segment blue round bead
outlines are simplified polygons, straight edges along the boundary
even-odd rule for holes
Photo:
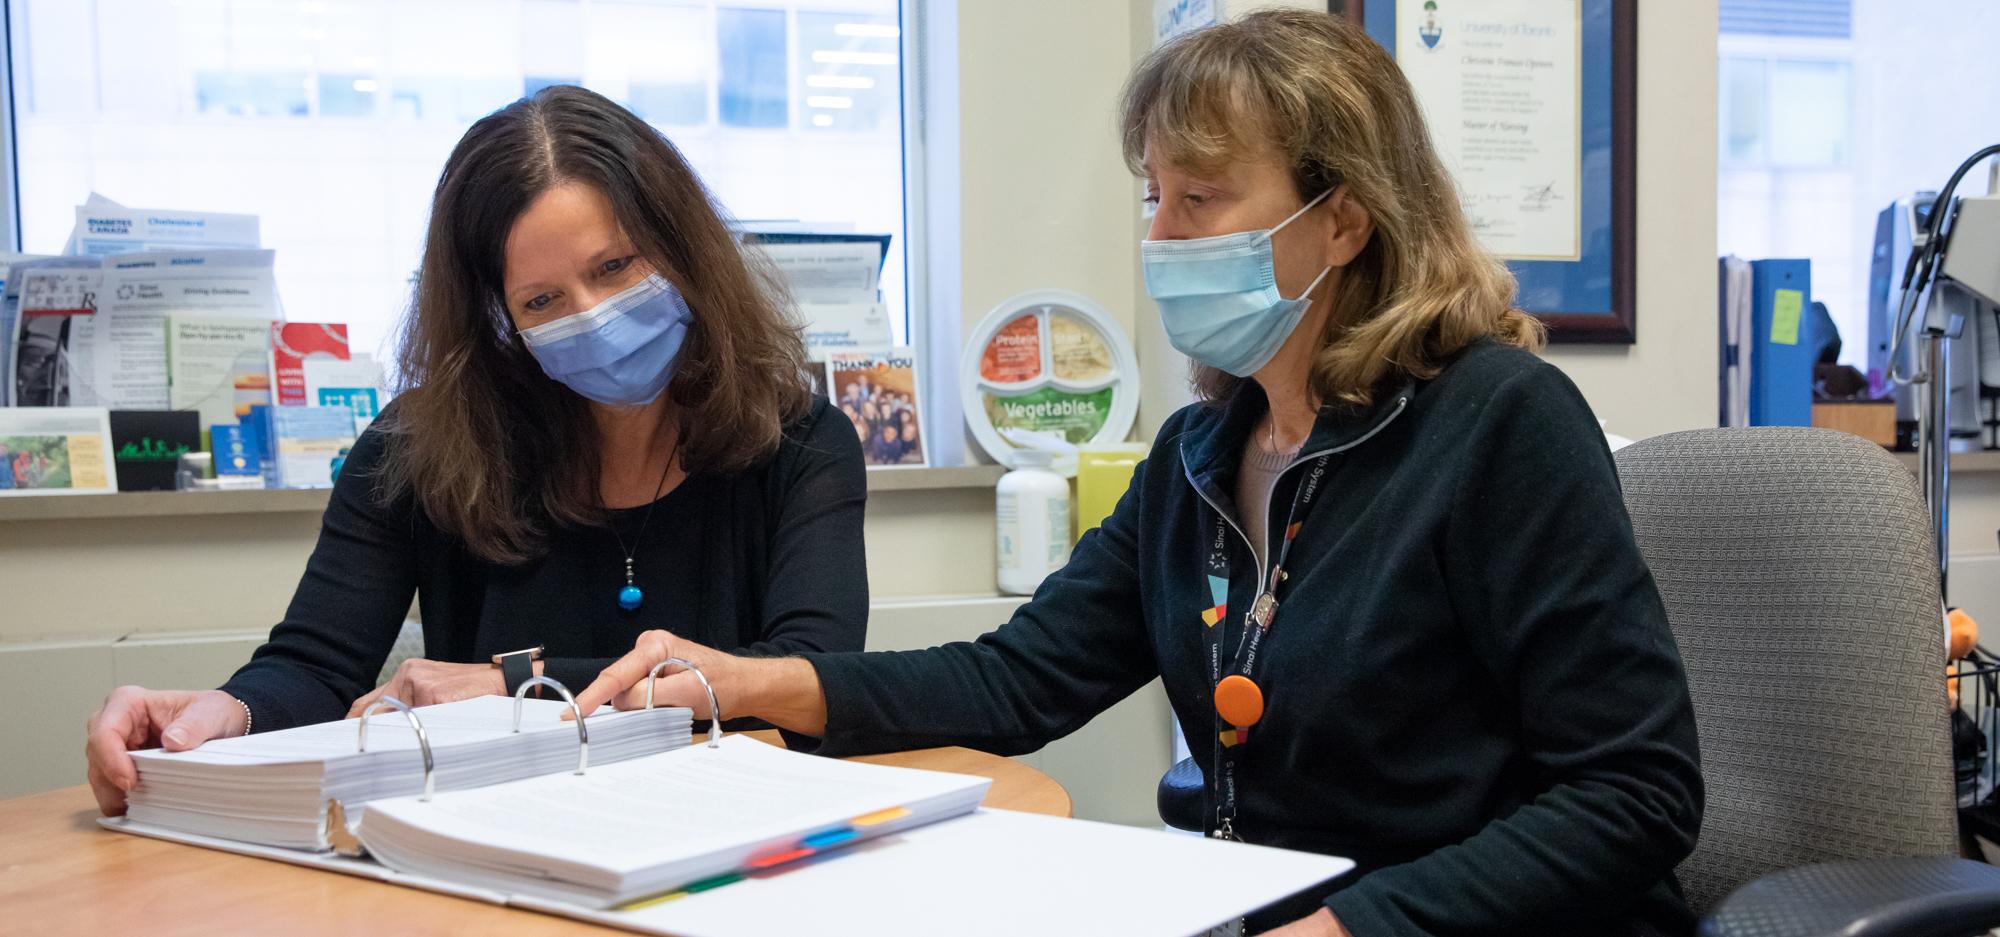
[[[643,597],[643,591],[635,585],[628,585],[619,590],[618,601],[621,608],[628,611],[637,609],[641,604]]]

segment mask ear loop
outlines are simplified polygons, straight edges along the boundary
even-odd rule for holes
[[[1336,190],[1330,188],[1313,199],[1268,231],[1269,234],[1274,234],[1323,201]]]
[[[1268,234],[1274,234],[1330,196],[1338,187],[1327,189],[1276,226],[1270,229]],[[1334,267],[1328,264],[1315,279],[1297,298],[1310,302],[1309,298]]]
[[[1288,301],[1304,301],[1310,305],[1311,295],[1320,285],[1333,268],[1332,265],[1327,265],[1310,285],[1296,298]]]

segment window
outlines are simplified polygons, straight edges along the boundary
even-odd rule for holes
[[[11,0],[13,87],[23,249],[53,253],[68,236],[76,207],[93,190],[131,206],[246,212],[261,215],[263,244],[276,250],[281,297],[290,320],[348,322],[354,348],[388,354],[418,263],[432,189],[451,147],[476,118],[549,84],[578,83],[608,95],[663,131],[684,152],[728,211],[745,220],[789,220],[896,237],[881,284],[900,341],[906,341],[902,48],[898,0]]]
[[[1842,362],[1865,368],[1868,331],[1868,277],[1876,216],[1894,200],[1939,187],[1961,159],[1991,140],[2000,120],[2000,97],[1986,91],[2000,84],[2000,57],[1993,54],[1990,38],[2000,31],[2000,6],[1986,0],[1939,0],[1917,5],[1891,0],[1722,0],[1719,42],[1719,248],[1746,258],[1803,257],[1812,261],[1812,297],[1825,303],[1842,336]],[[1981,179],[1968,179],[1961,193],[1983,194]]]
[[[1846,60],[1774,57],[1726,56],[1720,60],[1719,100],[1721,163],[1731,166],[1769,166],[1789,168],[1833,168],[1845,166],[1851,157],[1851,119],[1850,63]]]

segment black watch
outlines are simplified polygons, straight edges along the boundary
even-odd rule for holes
[[[542,660],[543,646],[537,646],[493,655],[492,664],[501,669],[507,697],[514,696],[521,686],[534,677],[533,661]],[[535,695],[539,698],[539,686]]]

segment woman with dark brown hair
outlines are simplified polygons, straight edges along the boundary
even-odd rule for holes
[[[629,111],[586,89],[553,86],[476,122],[449,157],[436,190],[416,296],[400,349],[401,393],[354,447],[334,488],[317,545],[286,616],[250,661],[218,691],[115,690],[90,725],[89,778],[105,813],[120,813],[136,775],[127,751],[152,744],[183,751],[209,739],[350,716],[385,692],[417,706],[509,691],[539,673],[580,689],[648,628],[755,656],[861,649],[868,601],[861,535],[866,475],[852,425],[811,389],[800,331],[773,276],[744,252],[694,172],[670,143]],[[422,616],[426,659],[407,661],[386,684],[370,692],[415,594]]]

